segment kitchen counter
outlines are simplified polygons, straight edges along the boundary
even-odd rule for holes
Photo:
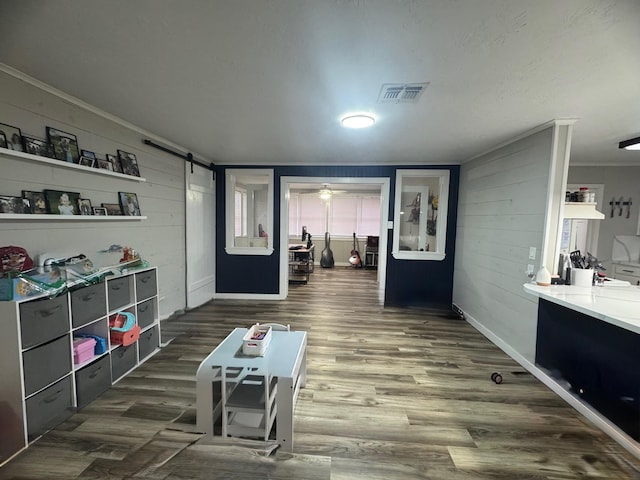
[[[640,364],[640,287],[619,281],[611,281],[605,286],[582,287],[561,285],[543,286],[528,283],[524,287],[525,292],[538,297],[535,364],[556,386],[554,390],[602,428],[640,459],[640,370],[628,366]]]
[[[640,287],[630,285],[626,282],[612,282],[611,286],[578,287],[561,285],[539,286],[535,284],[525,284],[524,289],[527,293],[571,309],[636,333],[640,333]]]

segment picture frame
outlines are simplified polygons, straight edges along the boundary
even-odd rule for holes
[[[48,214],[45,197],[43,192],[23,190],[22,193],[22,197],[29,200],[31,208],[31,213],[36,214]]]
[[[112,203],[102,203],[101,205],[105,210],[107,215],[110,216],[122,216],[123,214],[120,204]]]
[[[47,126],[46,129],[48,142],[52,144],[54,151],[55,158],[70,163],[79,163],[80,151],[78,145],[77,138],[75,135]]]
[[[96,156],[94,152],[82,149],[80,152],[80,156],[82,157],[86,157],[96,160]]]
[[[94,167],[95,161],[96,160],[86,156],[81,156],[78,163],[80,165],[88,167]]]
[[[119,192],[119,196],[120,204],[122,211],[123,215],[128,216],[141,216],[141,213],[136,193],[126,192]]]
[[[0,195],[0,213],[11,214],[31,214],[31,208],[30,201],[27,199],[22,197],[5,195]]]
[[[83,198],[79,198],[78,201],[78,207],[80,215],[93,215],[93,211],[90,199]]]
[[[47,206],[47,211],[52,214],[69,215],[79,215],[78,204],[78,200],[80,197],[80,193],[76,192],[72,192],[55,190],[44,190],[44,194]]]
[[[93,215],[96,216],[107,216],[107,212],[106,208],[102,207],[93,207]]]
[[[22,133],[20,128],[9,125],[8,124],[0,123],[0,132],[4,133],[5,141],[5,146],[2,147],[10,150],[23,151],[23,146]]]
[[[137,159],[135,154],[127,152],[121,150],[117,150],[118,156],[122,169],[122,173],[127,175],[140,177],[140,174]]]
[[[113,171],[113,167],[112,163],[105,159],[96,159],[95,162],[95,166],[98,168]]]
[[[106,154],[106,160],[110,162],[111,163],[113,167],[113,171],[119,173],[123,173],[123,170],[119,158],[114,155],[110,154]]]
[[[55,158],[53,147],[50,143],[42,139],[37,138],[29,136],[23,136],[23,151],[30,154],[50,158]]]

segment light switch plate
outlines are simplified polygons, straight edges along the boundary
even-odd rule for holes
[[[536,256],[536,247],[530,247],[529,250],[529,259],[531,260],[535,260]]]

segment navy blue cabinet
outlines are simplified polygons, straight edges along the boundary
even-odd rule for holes
[[[640,442],[640,371],[637,367],[640,363],[640,335],[598,319],[548,301],[541,299],[539,303],[536,348],[536,364],[545,369],[554,377],[569,385],[571,391],[600,412],[635,440]]]

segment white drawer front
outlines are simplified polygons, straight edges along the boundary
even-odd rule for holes
[[[616,265],[615,269],[616,277],[617,279],[618,275],[633,276],[640,277],[640,267],[636,267],[625,265]]]

